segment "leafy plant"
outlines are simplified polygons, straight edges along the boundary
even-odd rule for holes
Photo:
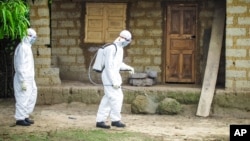
[[[0,0],[0,67],[0,86],[1,84],[0,91],[0,98],[4,97],[4,98],[13,96],[13,76],[14,72],[13,65],[13,56],[15,48],[20,41],[27,33],[27,29],[30,25],[29,18],[29,12],[30,8],[28,5],[28,0]],[[50,5],[53,1],[51,0],[47,0]],[[33,3],[40,0],[32,0]]]
[[[22,37],[23,38],[27,33],[27,29],[30,25],[29,20],[29,8],[26,0],[0,0],[0,67],[0,86],[1,84],[0,91],[0,97],[4,97],[4,98],[13,96],[13,76],[14,72],[13,65],[13,55],[15,48]]]
[[[28,19],[29,9],[28,5],[22,0],[0,0],[0,39],[8,38],[15,39],[24,37],[27,33],[26,32],[27,29],[30,25],[30,23]]]

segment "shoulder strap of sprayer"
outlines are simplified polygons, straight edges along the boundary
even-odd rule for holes
[[[108,46],[113,45],[115,46],[116,50],[117,53],[117,47],[115,43],[108,43],[104,45],[100,48],[104,48],[103,49]]]

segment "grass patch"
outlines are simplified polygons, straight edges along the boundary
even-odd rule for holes
[[[72,130],[66,129],[68,130],[61,130],[46,132],[36,132],[30,133],[14,134],[10,134],[0,135],[0,141],[14,141],[12,140],[19,141],[156,141],[156,138],[143,134],[139,133],[122,131],[112,130],[92,130],[70,129]]]
[[[194,93],[190,92],[169,92],[168,97],[171,98],[175,99],[182,104],[197,104],[199,102],[200,94],[201,93],[193,92]]]

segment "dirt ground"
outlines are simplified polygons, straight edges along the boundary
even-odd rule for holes
[[[229,124],[250,124],[250,119],[244,119],[225,117],[210,117],[206,118],[193,115],[141,115],[127,114],[123,113],[122,121],[128,126],[124,129],[112,128],[109,130],[118,130],[144,133],[152,136],[156,136],[162,141],[170,141],[176,140],[180,141],[193,140],[197,141],[206,140],[229,140]],[[0,135],[6,134],[28,132],[42,132],[40,131],[48,132],[63,129],[85,129],[89,130],[96,129],[95,124],[96,110],[97,112],[98,105],[86,105],[82,103],[78,103],[74,102],[69,104],[66,103],[53,105],[37,105],[31,117],[35,120],[35,124],[29,127],[16,126],[12,127],[15,123],[14,116],[14,101],[12,100],[7,102],[0,99]],[[111,121],[107,121],[109,125]]]

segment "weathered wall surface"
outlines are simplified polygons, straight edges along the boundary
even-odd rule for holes
[[[48,2],[44,0],[42,1],[37,1],[34,3],[30,0],[29,3],[31,8],[30,11],[30,19],[31,26],[37,33],[38,38],[34,45],[32,47],[33,52],[34,56],[35,65],[36,77],[36,81],[37,85],[54,85],[61,84],[61,80],[59,77],[59,68],[51,67],[51,49],[46,46],[50,44],[50,17],[49,13]]]
[[[96,45],[84,44],[83,40],[84,24],[84,1],[78,0],[71,1],[63,0],[54,0],[52,5],[51,24],[51,30],[48,4],[46,1],[37,1],[33,4],[30,0],[31,10],[30,14],[31,21],[31,25],[38,33],[38,39],[33,48],[36,66],[36,77],[38,85],[60,84],[59,71],[62,80],[78,80],[88,82],[88,76],[87,72],[89,63],[92,55],[88,50],[91,46],[98,46]],[[135,67],[136,72],[143,72],[149,69],[158,71],[158,82],[161,82],[163,66],[164,28],[165,24],[164,17],[164,1],[146,1],[140,0],[138,1],[130,1],[128,16],[128,27],[133,34],[133,41],[129,48],[125,48],[125,62]],[[249,53],[250,55],[249,46],[250,42],[249,21],[250,17],[249,8],[249,1],[241,0],[228,0],[226,3],[227,8],[226,31],[226,48],[222,52],[222,58],[218,79],[219,83],[225,83],[227,89],[249,89],[250,84],[249,80],[250,76]],[[207,49],[205,45],[205,37],[212,24],[214,7],[214,1],[199,1],[198,42],[196,58],[197,62],[196,66],[197,70],[196,80],[198,84],[201,84],[205,66]],[[53,48],[48,48],[45,44],[50,44],[50,40]],[[124,82],[128,75],[124,73]],[[50,39],[50,31],[53,33]],[[106,2],[113,2],[111,0]]]
[[[250,1],[246,0],[227,0],[227,5],[226,36],[226,88],[229,89],[237,90],[242,89],[250,89],[250,47],[249,49],[250,43]]]
[[[60,67],[60,75],[62,79],[71,80],[80,80],[87,79],[87,69],[85,65],[85,56],[83,55],[83,51],[80,46],[82,37],[81,34],[82,26],[84,27],[81,22],[82,10],[82,2],[75,2],[64,0],[59,1],[55,0],[52,5],[51,23],[52,29],[52,61],[53,65]]]
[[[133,35],[133,41],[131,46],[127,50],[127,57],[125,57],[125,60],[134,66],[137,72],[144,72],[147,70],[153,70],[158,72],[159,78],[157,78],[161,80],[162,66],[162,47],[163,39],[162,39],[164,31],[163,30],[163,24],[162,26],[163,21],[162,16],[163,16],[161,4],[159,1],[139,1],[135,2],[132,2],[129,11],[129,28]]]
[[[54,0],[52,7],[52,59],[52,63],[57,65],[60,69],[60,75],[63,80],[78,80],[88,82],[88,66],[93,55],[89,50],[90,47],[99,46],[95,44],[87,44],[83,42],[84,36],[84,27],[85,1],[77,0],[72,1],[62,0]],[[164,31],[166,24],[166,2],[160,0],[152,1],[138,0],[140,1],[129,1],[128,10],[128,29],[133,33],[133,41],[131,45],[125,49],[125,53],[124,62],[134,67],[136,72],[144,72],[148,70],[158,71],[158,82],[162,82],[164,62],[164,47],[165,49],[164,40]],[[213,1],[199,1],[198,24],[198,44],[196,54],[196,73],[197,71],[196,78],[197,84],[200,84],[203,75],[207,49],[205,48],[203,39],[206,29],[211,29],[212,19],[213,19],[214,3]],[[123,73],[124,81],[125,83],[128,77],[127,73]],[[110,0],[108,1],[101,1],[104,2],[119,2]],[[223,83],[224,83],[224,79],[218,79]],[[194,0],[190,0],[191,3]]]

